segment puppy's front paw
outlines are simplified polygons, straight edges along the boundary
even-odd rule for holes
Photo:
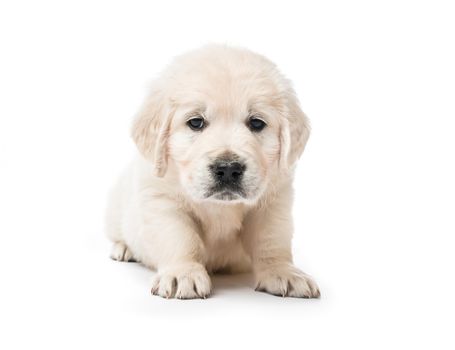
[[[317,298],[321,295],[319,289],[315,281],[309,276],[290,264],[287,265],[273,266],[257,271],[256,278],[257,283],[256,288],[257,291],[263,291],[274,295],[283,296],[307,298]]]
[[[211,293],[211,280],[205,268],[201,264],[195,263],[189,263],[160,270],[154,279],[151,290],[152,294],[167,298],[191,299],[198,298],[205,298]]]

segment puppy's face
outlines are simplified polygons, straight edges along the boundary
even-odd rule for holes
[[[193,199],[198,201],[203,200],[234,202],[253,202],[259,198],[266,186],[271,174],[278,169],[278,164],[280,151],[279,124],[271,109],[261,108],[252,104],[250,99],[242,100],[242,96],[235,96],[231,102],[225,100],[234,95],[238,88],[226,92],[227,96],[216,91],[216,86],[211,86],[212,93],[207,95],[199,105],[190,105],[184,108],[178,108],[170,128],[169,147],[169,157],[176,165],[182,186]]]
[[[221,201],[225,203],[254,203],[259,199],[275,176],[292,165],[302,151],[308,135],[306,118],[298,106],[292,90],[285,79],[279,74],[274,65],[261,56],[242,50],[219,47],[209,47],[179,58],[163,77],[158,89],[153,93],[144,113],[138,117],[133,128],[133,136],[144,154],[151,154],[160,176],[164,175],[168,163],[172,163],[172,167],[177,173],[181,188],[195,201]]]

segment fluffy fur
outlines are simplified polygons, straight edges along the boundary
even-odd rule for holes
[[[209,273],[219,271],[241,271],[253,269],[258,289],[276,295],[299,297],[319,297],[319,290],[315,282],[292,264],[291,241],[293,227],[291,214],[293,169],[304,148],[309,135],[309,125],[290,84],[269,60],[247,50],[223,46],[211,45],[176,58],[154,83],[149,97],[133,123],[132,135],[140,153],[123,175],[111,193],[107,214],[107,235],[113,241],[112,258],[121,261],[136,260],[157,271],[152,287],[152,292],[163,297],[192,298],[207,297],[212,290]],[[241,191],[214,191],[215,176],[210,166],[220,159],[238,159],[245,169],[239,184]],[[251,117],[261,118],[267,125],[261,132],[252,132],[247,124]],[[204,118],[205,128],[200,131],[193,131],[186,122],[194,116]]]

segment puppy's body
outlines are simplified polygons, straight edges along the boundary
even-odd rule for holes
[[[292,265],[291,243],[292,231],[292,177],[294,165],[305,145],[309,130],[306,116],[301,112],[289,83],[280,75],[275,66],[264,58],[248,51],[220,46],[210,46],[178,58],[155,83],[149,99],[133,124],[133,136],[141,153],[126,171],[112,192],[107,213],[107,235],[114,243],[112,257],[117,260],[135,260],[159,271],[151,288],[154,293],[162,296],[184,298],[205,297],[212,291],[208,273],[222,270],[239,271],[253,268],[259,289],[275,294],[302,297],[318,297],[319,291],[312,279]]]
[[[159,267],[160,259],[168,260],[179,250],[179,246],[193,243],[200,246],[202,253],[201,259],[209,272],[224,271],[244,271],[249,270],[251,266],[250,259],[245,252],[240,238],[240,234],[248,208],[242,203],[232,205],[207,203],[195,203],[187,200],[181,194],[181,190],[175,187],[173,180],[168,178],[159,178],[153,175],[153,167],[146,161],[139,156],[128,168],[112,191],[109,202],[111,206],[108,210],[108,237],[114,242],[121,242],[128,248],[129,252],[118,250],[119,254],[127,253],[126,258],[119,255],[113,256],[117,260],[137,260],[149,267],[154,269]],[[187,225],[197,230],[199,237],[194,237],[194,242],[176,242],[177,246],[165,251],[166,244],[159,241],[162,239],[171,241],[173,237],[161,237],[165,231],[169,235],[173,235],[172,225],[182,220]],[[142,233],[144,222],[150,222],[151,226],[146,238]],[[146,201],[147,210],[141,206]],[[171,216],[166,215],[162,211],[168,211]],[[171,255],[168,257],[160,257],[163,255]]]

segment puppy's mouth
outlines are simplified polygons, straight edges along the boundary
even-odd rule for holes
[[[223,201],[233,201],[245,198],[238,193],[226,190],[227,191],[218,192],[214,193],[206,198],[212,198],[216,200]]]

